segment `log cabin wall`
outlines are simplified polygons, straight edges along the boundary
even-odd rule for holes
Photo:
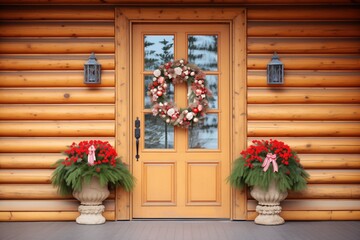
[[[115,5],[50,6],[45,0],[1,0],[0,3],[43,3],[39,5],[23,6],[10,6],[0,9],[0,201],[0,221],[74,220],[77,215],[77,202],[70,197],[59,197],[50,184],[51,166],[61,156],[60,152],[73,141],[94,138],[115,142],[115,111],[114,11]],[[359,45],[360,29],[360,10],[345,1],[319,1],[345,4],[331,6],[281,5],[269,5],[273,3],[289,3],[285,0],[253,1],[244,2],[264,3],[268,5],[238,5],[247,8],[248,91],[248,140],[263,138],[275,138],[286,141],[300,153],[301,161],[311,175],[308,190],[300,193],[290,193],[288,199],[283,202],[283,217],[288,220],[360,220],[360,77]],[[275,50],[285,65],[285,85],[278,87],[266,86],[266,66]],[[83,84],[83,65],[93,50],[102,66],[102,84],[92,88]],[[106,202],[106,219],[115,219],[114,193]],[[249,197],[247,207],[249,220],[255,217],[255,202]],[[100,2],[95,0],[89,0],[90,5]],[[308,4],[318,2],[302,0]],[[106,1],[114,4],[122,1]],[[69,3],[65,0],[52,2]]]
[[[360,219],[360,143],[359,139],[360,135],[360,54],[360,13],[359,8],[347,7],[281,6],[269,8],[265,7],[249,7],[247,12],[248,16],[247,26],[248,78],[248,145],[254,139],[276,138],[284,141],[297,150],[302,163],[311,175],[307,191],[299,193],[291,193],[283,203],[283,215],[285,219],[300,220],[337,220]],[[266,64],[270,61],[273,51],[277,51],[285,68],[285,84],[277,88],[266,85]],[[255,216],[256,200],[248,199],[248,217],[252,220]]]
[[[114,19],[114,7],[55,7],[39,6],[37,7],[12,7],[1,10],[0,41],[1,58],[0,63],[0,137],[0,220],[12,221],[61,220],[71,220],[76,219],[78,202],[71,197],[60,197],[50,183],[50,177],[53,170],[52,164],[58,159],[62,158],[61,152],[65,150],[65,146],[81,140],[96,139],[106,140],[114,145],[115,128]],[[87,60],[91,52],[95,52],[98,60],[102,66],[102,84],[97,86],[88,86],[83,84],[83,65]],[[105,203],[107,210],[105,214],[107,219],[114,219],[115,214],[114,192]]]

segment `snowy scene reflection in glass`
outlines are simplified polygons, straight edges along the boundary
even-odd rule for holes
[[[189,148],[194,149],[218,149],[218,115],[216,114],[209,114],[209,112],[206,116],[203,124],[200,124],[188,130],[189,131],[188,138]]]
[[[144,71],[153,71],[159,66],[174,59],[174,35],[144,35]]]
[[[161,119],[152,115],[152,113],[148,113],[150,114],[145,114],[145,148],[148,149],[173,149],[174,147],[174,127],[166,123]]]
[[[218,35],[188,35],[188,61],[195,64],[203,70],[206,71],[218,71]]]

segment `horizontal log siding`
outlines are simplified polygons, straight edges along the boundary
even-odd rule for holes
[[[64,156],[60,153],[70,144],[75,141],[94,139],[106,140],[113,144],[115,139],[115,116],[114,9],[110,7],[88,6],[65,7],[36,6],[26,7],[8,7],[0,9],[0,143],[4,144],[0,151],[0,221],[33,221],[74,220],[78,215],[77,209],[78,201],[69,196],[61,197],[52,186],[50,181],[54,162]],[[98,60],[102,66],[102,84],[88,86],[83,83],[83,66],[91,52],[95,52]],[[106,203],[105,217],[110,220],[115,220],[115,193],[113,191]]]
[[[302,7],[280,6],[269,8],[259,6],[248,8],[247,42],[248,60],[248,93],[247,97],[248,107],[248,145],[254,139],[278,139],[286,142],[299,153],[301,161],[310,174],[308,189],[301,192],[290,192],[288,198],[282,203],[283,209],[282,216],[289,220],[360,220],[360,194],[359,179],[360,173],[360,75],[360,40],[359,23],[360,9],[345,7]],[[267,86],[266,81],[266,65],[276,50],[285,66],[285,84],[280,86]],[[256,203],[249,195],[248,206],[248,219],[254,219]]]

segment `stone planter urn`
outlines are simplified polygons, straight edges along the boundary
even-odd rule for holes
[[[107,186],[101,187],[98,177],[92,177],[90,184],[83,183],[81,192],[73,192],[73,196],[81,202],[81,204],[78,209],[80,216],[75,220],[79,224],[103,224],[106,220],[102,214],[106,208],[101,203],[108,197],[110,193]]]
[[[256,208],[256,212],[260,214],[255,218],[255,224],[268,225],[279,225],[285,222],[283,218],[278,215],[282,209],[279,203],[286,198],[288,193],[286,192],[280,192],[275,181],[272,181],[269,185],[269,189],[266,191],[259,187],[255,186],[252,189],[250,193],[253,198],[259,202]]]

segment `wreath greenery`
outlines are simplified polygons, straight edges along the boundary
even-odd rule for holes
[[[211,92],[207,87],[207,82],[205,78],[205,73],[200,68],[193,64],[188,63],[185,59],[179,59],[181,60],[171,61],[161,66],[153,72],[154,77],[148,88],[148,93],[151,98],[152,106],[152,112],[154,116],[158,116],[167,123],[176,126],[187,128],[196,124],[202,119],[204,118],[209,104],[208,100],[211,96]],[[179,109],[174,102],[169,99],[167,92],[170,84],[176,84],[183,83],[185,82],[189,85],[188,101],[189,105],[185,108]]]

